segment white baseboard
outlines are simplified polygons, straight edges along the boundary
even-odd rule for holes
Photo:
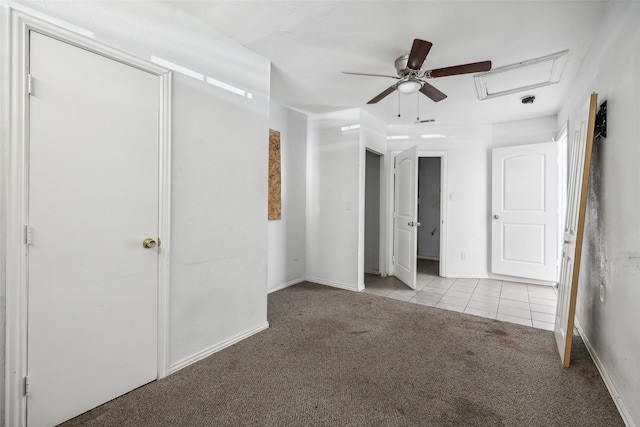
[[[521,283],[546,286],[555,287],[557,283],[553,282],[534,279],[523,278],[511,276],[507,276],[489,273],[487,277],[491,279]]]
[[[636,427],[636,425],[632,419],[622,398],[616,387],[607,372],[602,362],[599,358],[593,347],[576,318],[574,323],[583,341],[607,388],[623,420],[628,427]]]
[[[186,367],[211,355],[245,339],[257,333],[267,329],[269,326],[268,321],[267,323],[237,335],[227,340],[203,350],[189,357],[169,366],[168,373],[170,375]]]
[[[445,276],[443,276],[443,277],[455,279],[462,278],[481,279],[488,278],[488,276],[487,275],[479,274],[449,274]]]
[[[301,277],[285,283],[275,288],[268,290],[268,294],[278,291],[305,281],[306,279],[305,277]]]
[[[356,285],[352,285],[340,283],[312,277],[306,277],[306,280],[314,283],[328,286],[342,289],[352,291],[358,292],[360,288]]]

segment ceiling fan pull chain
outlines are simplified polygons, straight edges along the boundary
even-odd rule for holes
[[[420,118],[419,105],[420,104],[419,100],[420,100],[417,92],[416,91],[417,108],[417,119],[419,122]]]
[[[402,117],[401,116],[400,111],[400,93],[398,90],[398,118]]]

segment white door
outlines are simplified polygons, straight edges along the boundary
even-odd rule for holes
[[[564,367],[569,367],[575,311],[582,245],[588,185],[597,103],[597,94],[592,94],[589,102],[584,106],[581,116],[582,120],[575,134],[573,141],[568,141],[569,151],[569,183],[566,221],[563,235],[564,239],[560,280],[558,286],[558,300],[554,331],[558,349]]]
[[[417,249],[417,228],[420,224],[417,220],[417,199],[418,165],[417,145],[407,150],[398,154],[395,159],[395,201],[394,224],[394,275],[414,290],[416,287]]]
[[[557,282],[558,202],[558,148],[556,142],[493,149],[492,174],[492,272],[498,274]]]
[[[29,116],[30,124],[28,219],[31,231],[28,253],[28,335],[27,339],[29,391],[27,398],[27,418],[29,427],[55,425],[157,378],[157,291],[158,248],[143,248],[143,239],[158,237],[158,211],[159,80],[157,76],[35,32],[31,32],[29,64],[32,81]]]

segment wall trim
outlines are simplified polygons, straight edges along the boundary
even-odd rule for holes
[[[444,276],[440,276],[443,277],[455,279],[464,279],[468,278],[473,279],[477,278],[478,279],[486,279],[491,278],[486,274],[451,274],[453,275]],[[500,279],[498,280],[502,280],[504,279]]]
[[[222,350],[247,338],[269,328],[269,323],[267,322],[259,326],[239,334],[227,340],[204,349],[188,357],[169,366],[168,373],[170,375],[182,369],[207,357]]]
[[[305,277],[301,277],[287,282],[281,285],[267,291],[267,295],[272,293],[289,287],[300,283],[305,281],[306,279]]]
[[[333,287],[346,290],[358,292],[361,290],[357,285],[353,285],[335,282],[313,277],[305,277],[307,278],[304,280],[318,284]]]
[[[599,358],[587,336],[577,319],[575,319],[574,325],[578,331],[606,386],[623,420],[628,427],[636,427],[636,425],[631,417],[623,400],[600,358]]]
[[[556,287],[556,283],[554,282],[540,280],[534,279],[523,278],[511,276],[505,276],[497,274],[488,273],[487,278],[511,282],[523,283],[537,285],[545,286]]]

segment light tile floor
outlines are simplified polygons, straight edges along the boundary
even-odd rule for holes
[[[376,295],[400,300],[474,315],[553,331],[557,297],[557,290],[553,287],[489,279],[457,279],[438,277],[438,261],[418,260],[417,289],[413,290],[393,276],[383,278],[365,273],[365,292]]]

